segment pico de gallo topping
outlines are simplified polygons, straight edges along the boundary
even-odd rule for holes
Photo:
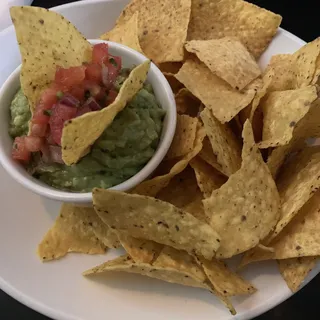
[[[57,67],[54,81],[42,94],[37,104],[31,119],[29,134],[27,135],[16,137],[13,144],[12,153],[13,159],[26,163],[30,162],[32,152],[40,152],[44,161],[63,163],[61,153],[61,142],[62,132],[65,121],[69,120],[87,113],[100,110],[111,104],[116,98],[118,93],[115,83],[122,66],[121,57],[109,54],[108,49],[108,45],[104,43],[93,45],[92,58],[92,62],[79,66],[67,68]]]

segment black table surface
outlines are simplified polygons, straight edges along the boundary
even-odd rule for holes
[[[311,41],[320,35],[320,24],[317,16],[319,9],[316,0],[314,3],[309,0],[300,1],[292,0],[252,0],[251,2],[277,13],[281,14],[283,17],[282,27],[306,41]],[[292,297],[275,308],[264,314],[254,320],[269,320],[273,319],[290,320],[313,319],[318,312],[318,301],[317,297],[320,293],[320,274],[315,278],[304,288]],[[0,290],[0,319],[5,319],[18,320],[22,319],[27,320],[50,320],[50,319],[26,307],[13,299]],[[67,3],[73,1],[53,0],[34,0],[33,5],[47,8]]]

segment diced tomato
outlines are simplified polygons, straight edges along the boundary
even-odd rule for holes
[[[86,79],[91,80],[99,84],[101,83],[102,79],[102,74],[101,65],[100,65],[96,63],[90,63],[92,64],[88,64],[86,70]]]
[[[105,87],[109,89],[112,88],[113,85],[116,80],[117,76],[118,76],[119,72],[118,66],[117,66],[112,63],[108,62],[102,66],[102,81]]]
[[[56,144],[61,145],[61,141],[62,131],[65,121],[69,120],[75,117],[77,112],[77,108],[71,107],[69,107],[60,103],[58,103],[52,108],[52,112],[49,123],[51,131],[51,135],[53,140]]]
[[[24,140],[26,149],[30,151],[31,152],[36,152],[41,150],[42,146],[44,143],[44,139],[39,137],[30,136],[26,136]]]
[[[12,151],[12,155],[13,159],[20,161],[27,162],[29,161],[31,156],[31,152],[26,148],[25,141],[25,136],[21,137],[16,137],[14,141]]]
[[[44,137],[46,136],[47,126],[48,128],[47,124],[43,124],[33,123],[31,125],[30,135],[36,137]]]
[[[111,104],[116,98],[118,94],[118,92],[112,89],[111,89],[108,94],[107,99],[107,105]]]
[[[77,116],[77,117],[82,115],[84,114],[92,111],[89,106],[85,105],[83,106],[79,108],[78,108],[76,116]]]
[[[57,67],[57,69],[55,75],[55,81],[58,85],[59,84],[68,88],[81,84],[85,78],[85,74],[86,66],[79,66],[75,67],[65,68]]]
[[[48,88],[42,92],[40,99],[36,107],[36,110],[49,110],[58,100],[57,96],[58,88],[55,88],[51,87],[49,88]]]
[[[85,90],[83,86],[75,86],[77,87],[72,87],[69,91],[69,93],[81,102],[84,100]]]
[[[92,55],[92,62],[95,63],[102,65],[108,57],[108,45],[105,43],[100,43],[95,45],[94,44]]]
[[[89,91],[90,95],[91,96],[99,100],[99,99],[103,97],[104,93],[104,91],[101,86],[96,83],[96,82],[88,80],[85,80],[83,83],[83,89],[84,87],[85,91]]]

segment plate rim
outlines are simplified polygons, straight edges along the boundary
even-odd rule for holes
[[[17,289],[9,283],[0,275],[0,289],[17,301],[30,308],[31,309],[55,320],[85,320],[83,319],[66,313],[56,309],[51,308],[49,305],[44,304],[22,292]],[[262,314],[272,309],[286,300],[302,289],[306,285],[320,272],[320,262],[314,268],[312,272],[308,277],[306,281],[304,281],[297,292],[293,293],[289,290],[278,299],[280,297],[275,297],[270,301],[265,302],[265,304],[247,311],[246,313],[242,315],[231,316],[233,320],[243,319],[249,320]],[[79,2],[73,2],[49,8],[59,12],[62,9],[67,9],[70,7],[86,5],[88,2],[93,3],[112,2],[117,0],[86,0]],[[306,42],[292,33],[280,27],[278,27],[277,35],[282,33],[286,36],[302,46],[306,44]],[[0,38],[2,35],[13,31],[13,26],[9,26],[0,32]]]

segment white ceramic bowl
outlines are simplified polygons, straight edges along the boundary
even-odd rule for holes
[[[20,72],[21,66],[19,66],[9,77],[0,89],[0,162],[10,176],[22,185],[32,191],[40,195],[51,199],[78,204],[86,204],[92,202],[92,193],[78,193],[62,191],[53,188],[34,178],[17,162],[11,158],[12,140],[8,133],[9,119],[9,107],[14,95],[20,87]],[[174,135],[176,123],[176,108],[174,96],[170,87],[166,79],[158,68],[152,62],[150,68],[148,75],[147,80],[152,86],[157,100],[166,113],[164,120],[162,133],[158,147],[152,158],[149,161],[137,174],[122,183],[111,188],[111,189],[121,191],[129,190],[150,176],[163,159],[171,144]],[[110,54],[121,56],[123,67],[129,67],[140,64],[147,59],[141,54],[125,46],[112,42],[108,42]],[[101,43],[107,41],[97,40],[88,40],[93,44]]]

